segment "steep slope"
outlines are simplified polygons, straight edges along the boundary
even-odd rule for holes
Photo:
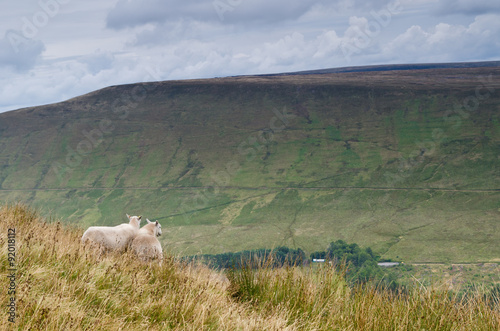
[[[80,225],[121,223],[125,213],[141,214],[161,222],[165,231],[164,242],[167,249],[183,254],[217,252],[284,245],[313,251],[323,249],[332,240],[341,239],[373,247],[386,257],[423,261],[463,261],[500,260],[499,234],[500,200],[499,154],[500,144],[499,105],[500,67],[453,68],[272,76],[257,76],[136,84],[110,87],[62,103],[18,110],[0,115],[0,199],[25,201]]]

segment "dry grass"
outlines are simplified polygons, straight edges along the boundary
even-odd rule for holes
[[[40,218],[37,213],[22,205],[0,207],[0,266],[2,277],[0,288],[0,303],[2,307],[0,329],[5,330],[269,330],[493,330],[500,329],[500,313],[497,307],[491,307],[478,296],[465,303],[457,303],[444,291],[415,289],[405,296],[361,287],[352,289],[347,286],[342,276],[330,269],[312,270],[298,268],[280,269],[261,268],[229,273],[230,285],[224,275],[202,266],[182,263],[167,254],[162,266],[141,264],[131,255],[111,255],[101,258],[79,246],[82,229],[63,226],[57,221],[48,221]],[[7,232],[9,228],[16,228],[16,323],[9,322],[6,308],[11,297],[8,293],[8,277],[2,276],[9,273]]]
[[[417,286],[402,293],[396,293],[368,285],[351,288],[347,285],[342,275],[324,266],[321,270],[299,268],[277,269],[263,268],[257,269],[246,269],[241,272],[229,274],[233,296],[241,302],[250,302],[256,311],[266,314],[281,308],[286,314],[288,322],[299,330],[500,330],[500,308],[492,306],[479,292],[468,301],[459,302],[450,292],[438,289],[429,289]]]
[[[8,228],[16,228],[17,268],[16,290],[17,316],[15,326],[10,323],[6,314],[2,314],[0,329],[40,330],[120,330],[200,330],[204,329],[221,330],[261,330],[267,328],[282,329],[285,322],[278,317],[269,319],[253,312],[247,306],[233,302],[227,294],[222,276],[202,266],[184,265],[167,255],[161,267],[155,264],[143,265],[132,256],[127,254],[121,256],[111,255],[101,259],[80,247],[81,229],[62,227],[59,222],[48,223],[26,207],[17,205],[0,208],[2,238],[0,255],[2,274],[7,273],[7,244],[4,239]],[[8,299],[6,277],[2,277],[1,294],[1,307],[7,307]]]

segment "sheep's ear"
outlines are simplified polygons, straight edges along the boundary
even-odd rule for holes
[[[146,219],[149,225],[149,223],[150,223],[152,222],[148,219]]]
[[[141,220],[142,218],[142,216],[138,216],[138,219]]]
[[[126,215],[129,220],[130,220],[130,217],[127,213]]]
[[[156,221],[156,225],[158,225],[159,224],[157,220]]]

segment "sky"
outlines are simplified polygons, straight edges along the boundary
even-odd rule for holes
[[[3,0],[0,4],[0,112],[61,101],[112,85],[151,81],[221,77],[240,75],[275,73],[363,65],[386,64],[487,61],[500,60],[500,1],[494,0],[198,0],[31,0],[18,1]]]

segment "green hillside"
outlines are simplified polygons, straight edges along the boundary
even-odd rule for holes
[[[161,221],[164,231],[162,238],[165,249],[177,254],[218,253],[283,245],[312,252],[325,249],[328,243],[338,239],[370,246],[384,257],[412,261],[500,261],[500,93],[500,69],[493,67],[240,77],[137,84],[111,87],[60,103],[0,114],[0,201],[24,201],[38,209],[84,227],[96,224],[114,225],[125,221],[125,213],[142,215]]]

